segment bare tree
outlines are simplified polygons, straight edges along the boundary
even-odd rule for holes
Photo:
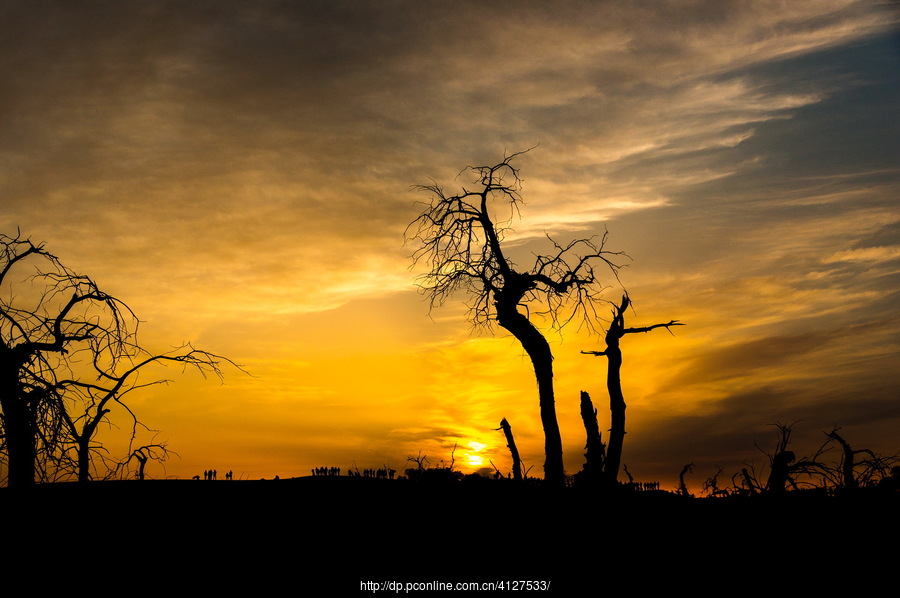
[[[679,488],[678,493],[685,497],[690,497],[692,496],[688,490],[685,480],[685,476],[689,473],[692,473],[694,467],[694,463],[692,462],[683,467],[679,474]]]
[[[752,470],[752,466],[748,465],[747,467],[743,467],[740,472],[742,483],[739,487],[736,483],[735,487],[741,494],[756,495],[764,490],[756,479],[755,473],[748,471],[749,466]]]
[[[523,270],[514,264],[504,250],[503,240],[522,204],[520,171],[511,164],[519,152],[492,166],[467,167],[464,171],[475,175],[475,188],[450,195],[437,183],[415,187],[431,196],[423,212],[407,229],[407,239],[421,243],[413,255],[414,263],[424,263],[429,271],[420,279],[420,286],[429,297],[433,309],[459,290],[469,293],[469,316],[474,325],[491,328],[494,320],[519,341],[532,362],[538,387],[541,420],[545,437],[544,475],[546,483],[559,487],[565,486],[562,445],[555,405],[551,349],[544,335],[530,320],[530,313],[542,312],[557,330],[576,318],[590,326],[594,315],[594,303],[601,289],[593,267],[599,264],[616,272],[618,265],[610,260],[617,254],[604,249],[606,234],[561,245],[548,237],[553,249],[547,255],[537,255],[531,269]],[[508,215],[499,219],[495,214],[496,209],[507,209]],[[541,306],[533,312],[529,312],[529,304]]]
[[[9,486],[31,486],[37,477],[46,478],[48,471],[74,462],[80,480],[88,479],[90,453],[98,449],[95,439],[99,424],[105,421],[113,404],[120,405],[138,422],[122,399],[127,393],[149,384],[136,382],[136,374],[152,363],[177,362],[183,366],[221,374],[220,365],[230,360],[188,346],[183,352],[154,355],[144,350],[137,342],[137,318],[125,303],[100,289],[91,278],[76,273],[65,266],[41,244],[36,244],[18,234],[14,237],[0,234],[0,409],[2,413]],[[68,447],[75,445],[75,459],[67,459]],[[14,273],[24,275],[13,279]]]
[[[835,426],[832,431],[824,434],[830,440],[818,450],[816,454],[803,469],[802,473],[814,474],[821,479],[821,485],[832,488],[851,491],[879,484],[882,480],[890,477],[890,470],[898,461],[897,455],[888,456],[880,455],[869,449],[853,449],[849,442],[838,432],[840,428]],[[834,465],[824,463],[818,457],[826,452],[831,444],[836,444],[840,447],[840,459]]]
[[[874,456],[870,451],[864,450],[853,450],[849,443],[838,433],[839,428],[835,427],[831,432],[825,435],[839,444],[842,450],[842,457],[839,468],[840,470],[840,480],[839,485],[844,488],[850,490],[854,490],[858,488],[858,484],[854,471],[856,455],[862,452]]]
[[[519,454],[512,431],[511,426],[506,418],[503,418],[498,429],[503,431],[510,451],[513,465],[512,467],[513,479],[520,482],[523,480],[521,461]]]
[[[597,356],[606,356],[608,361],[607,376],[607,387],[610,399],[611,424],[604,469],[605,484],[612,487],[617,481],[622,454],[625,432],[625,419],[626,405],[621,385],[622,352],[620,346],[620,341],[626,334],[645,333],[658,328],[664,328],[671,331],[670,327],[684,325],[676,320],[645,327],[626,328],[624,324],[624,315],[630,305],[629,295],[625,294],[621,302],[613,311],[613,317],[605,336],[606,351],[582,351],[582,353]]]
[[[628,479],[628,486],[631,488],[635,487],[634,486],[634,479],[632,475],[630,473],[628,469],[626,464],[623,464],[623,470],[626,475]]]
[[[798,459],[795,453],[787,448],[791,443],[791,438],[793,427],[797,422],[790,424],[778,422],[772,424],[777,430],[777,441],[774,451],[761,451],[768,457],[770,472],[765,487],[765,492],[774,495],[784,495],[789,485],[793,490],[816,488],[825,488],[831,485],[830,479],[834,477],[832,468],[825,464],[822,458],[832,447],[830,440],[822,444],[812,456]]]
[[[864,487],[874,487],[891,476],[891,470],[900,460],[897,455],[887,456],[879,455],[868,449],[853,449],[838,431],[838,426],[825,433],[826,439],[812,455],[799,458],[789,449],[793,427],[797,422],[790,424],[775,422],[772,426],[776,428],[776,443],[773,450],[765,450],[755,443],[757,449],[767,456],[770,471],[765,484],[758,482],[755,472],[751,473],[745,468],[741,471],[748,494],[768,493],[774,495],[783,495],[789,488],[793,490],[807,490],[814,489],[830,491],[841,490],[853,490]],[[828,453],[835,449],[836,444],[840,449],[840,456],[837,463],[827,459]]]
[[[837,466],[828,469],[832,473],[833,483],[835,487],[847,490],[855,490],[861,487],[872,486],[890,477],[890,470],[898,461],[897,455],[885,456],[879,455],[869,449],[853,449],[847,440],[838,433],[839,427],[835,427],[832,431],[825,434],[829,439],[837,443],[841,448],[841,458]],[[864,458],[856,459],[863,454]]]
[[[222,378],[221,364],[229,360],[187,345],[171,353],[156,355],[140,355],[144,351],[135,345],[133,353],[116,361],[115,366],[122,366],[120,371],[99,366],[98,359],[94,360],[96,379],[88,382],[77,379],[68,379],[57,382],[54,388],[54,394],[59,402],[57,408],[76,453],[77,478],[80,483],[91,480],[92,455],[99,449],[95,439],[99,425],[105,421],[113,406],[118,406],[129,415],[132,425],[131,441],[135,438],[140,422],[124,400],[127,394],[152,385],[167,384],[170,380],[155,380],[143,383],[136,383],[137,374],[151,365],[173,363],[192,368],[204,373],[208,371]],[[138,362],[133,358],[142,356]]]
[[[786,450],[790,443],[790,438],[792,431],[793,424],[789,425],[778,422],[774,425],[778,430],[778,439],[774,453],[768,454],[770,462],[770,474],[766,486],[766,490],[773,494],[783,494],[786,488],[786,484],[790,481],[791,465],[796,460],[796,456],[793,451]]]
[[[586,433],[585,457],[586,461],[581,472],[582,478],[589,485],[594,485],[601,480],[605,462],[605,450],[597,418],[597,409],[593,407],[589,393],[581,390],[580,397],[581,401],[580,406],[581,415]]]
[[[145,480],[145,470],[147,463],[151,460],[162,462],[168,458],[169,454],[174,452],[168,450],[166,441],[142,446],[134,449],[127,458],[116,469],[121,471],[123,475],[128,475],[129,465],[132,460],[138,461],[138,470],[135,474],[135,477],[140,480]]]
[[[727,496],[730,494],[728,489],[722,488],[719,487],[719,476],[723,473],[723,469],[719,466],[716,473],[705,480],[703,484],[703,492],[708,496],[714,497],[719,496]]]
[[[409,463],[415,463],[417,468],[407,468],[405,472],[408,478],[413,479],[421,479],[424,473],[428,468],[429,462],[426,455],[422,455],[422,452],[420,448],[418,456],[407,456],[406,461]]]

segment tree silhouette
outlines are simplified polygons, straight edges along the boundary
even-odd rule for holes
[[[784,493],[786,489],[786,485],[791,479],[792,463],[796,461],[796,456],[793,451],[786,450],[790,443],[790,438],[792,431],[793,424],[788,425],[779,422],[773,425],[778,429],[778,440],[774,454],[769,454],[770,466],[770,472],[766,487],[766,491],[773,494],[779,495]]]
[[[777,430],[777,443],[773,452],[761,451],[768,456],[770,472],[764,488],[765,492],[772,495],[783,495],[789,486],[796,491],[802,488],[826,488],[829,484],[828,478],[831,474],[831,468],[823,462],[821,457],[829,450],[831,441],[824,442],[811,457],[797,458],[796,454],[787,448],[791,443],[791,438],[793,427],[797,422],[790,424],[778,422],[772,424]]]
[[[530,270],[519,269],[504,251],[503,242],[513,217],[519,215],[521,180],[512,162],[523,151],[506,157],[497,165],[468,167],[463,171],[475,175],[475,189],[449,195],[438,183],[414,187],[432,196],[423,213],[407,227],[407,239],[422,243],[413,255],[414,262],[426,264],[428,271],[420,280],[420,287],[429,295],[431,308],[442,303],[459,290],[469,293],[469,316],[474,325],[491,328],[494,320],[518,340],[532,362],[538,387],[541,420],[545,437],[544,476],[548,484],[562,487],[565,483],[562,446],[555,405],[551,348],[543,334],[530,320],[529,304],[539,304],[538,312],[548,317],[553,327],[559,329],[576,317],[591,326],[594,302],[601,289],[594,271],[594,264],[601,264],[615,272],[619,266],[610,260],[616,253],[604,250],[606,236],[581,239],[562,245],[547,237],[553,248],[549,254],[537,256]],[[509,215],[499,220],[493,212],[503,206]]]
[[[896,455],[888,456],[879,455],[869,449],[853,449],[847,440],[838,433],[839,427],[835,426],[831,432],[826,433],[826,437],[838,444],[841,449],[841,457],[839,463],[828,471],[835,487],[851,491],[864,487],[876,485],[885,479],[890,477],[890,470],[897,463],[898,459]],[[864,458],[856,459],[863,454]]]
[[[498,429],[503,431],[510,451],[513,465],[512,467],[513,479],[520,482],[523,480],[521,461],[519,454],[512,431],[511,426],[506,418],[503,418]]]
[[[119,469],[127,473],[129,463],[133,460],[138,461],[138,470],[134,475],[140,480],[145,480],[145,468],[148,461],[153,460],[161,462],[166,460],[170,452],[167,448],[167,442],[145,445],[134,449],[125,461],[119,464]]]
[[[0,400],[9,483],[11,487],[32,485],[39,473],[43,478],[49,469],[66,468],[70,463],[81,481],[89,478],[91,452],[98,450],[96,435],[99,424],[105,421],[113,405],[120,405],[130,414],[136,426],[138,421],[122,399],[131,391],[159,382],[137,383],[137,373],[153,363],[177,362],[183,366],[221,375],[220,365],[230,360],[187,346],[178,352],[156,355],[147,352],[136,342],[138,319],[125,303],[100,289],[91,278],[76,273],[65,266],[41,244],[35,244],[18,234],[14,237],[0,234]],[[13,272],[24,271],[25,277],[12,280]],[[69,449],[74,446],[75,458],[69,457]]]
[[[796,454],[789,449],[793,427],[797,422],[790,424],[775,422],[772,426],[776,428],[777,441],[774,450],[765,450],[755,443],[756,447],[767,457],[769,472],[766,482],[761,484],[752,464],[740,471],[741,485],[733,484],[735,493],[752,495],[764,493],[781,496],[790,490],[804,490],[853,491],[866,487],[873,488],[885,483],[891,478],[891,470],[900,460],[897,455],[879,455],[869,449],[855,449],[838,433],[839,427],[835,426],[831,432],[824,432],[827,439],[811,456],[798,458]],[[836,446],[840,448],[838,463],[832,463],[825,458]]]
[[[621,385],[622,352],[620,346],[620,341],[626,334],[643,333],[659,328],[669,329],[673,326],[684,325],[675,320],[646,327],[626,328],[624,324],[624,315],[630,305],[630,298],[625,293],[620,304],[615,307],[612,320],[605,335],[605,340],[607,347],[605,351],[582,351],[582,353],[597,356],[606,356],[608,361],[607,376],[607,387],[610,399],[611,426],[604,467],[604,480],[606,485],[611,486],[617,482],[618,472],[620,466],[625,433],[626,405]]]
[[[685,480],[685,476],[693,471],[694,465],[693,461],[691,463],[684,465],[682,469],[679,474],[679,488],[678,492],[681,496],[688,497],[692,496],[689,491],[686,484]]]
[[[157,355],[143,355],[143,350],[135,344],[132,354],[118,360],[115,366],[122,366],[118,372],[116,367],[96,368],[97,379],[89,382],[77,379],[67,379],[55,383],[53,395],[58,402],[57,409],[62,420],[69,439],[74,443],[76,471],[78,482],[90,481],[92,457],[102,446],[95,443],[98,426],[106,420],[112,404],[118,404],[128,413],[132,422],[131,440],[135,438],[139,420],[123,400],[127,394],[151,385],[166,384],[170,380],[155,380],[144,383],[136,383],[138,373],[151,364],[174,363],[195,368],[202,372],[211,371],[221,378],[222,374],[220,367],[221,362],[228,360],[204,351],[195,349],[188,345],[170,353]]]
[[[585,456],[585,463],[579,477],[589,486],[595,485],[602,480],[605,462],[605,452],[606,448],[603,442],[597,418],[597,410],[593,405],[589,393],[581,391],[580,396],[581,400],[580,411],[586,433]]]

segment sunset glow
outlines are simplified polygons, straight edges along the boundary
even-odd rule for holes
[[[895,454],[900,413],[900,164],[898,8],[856,1],[640,3],[559,2],[287,2],[283,3],[100,2],[92,12],[68,3],[10,2],[0,13],[0,232],[28,236],[135,310],[143,346],[159,352],[187,342],[235,361],[222,382],[169,367],[158,374],[173,381],[129,396],[144,439],[166,440],[177,456],[149,466],[151,476],[189,478],[213,467],[245,479],[301,476],[320,466],[406,469],[417,455],[466,473],[509,473],[512,461],[499,422],[508,418],[529,476],[541,478],[544,448],[534,371],[520,344],[501,327],[472,328],[463,294],[431,310],[416,285],[425,266],[414,264],[406,227],[421,213],[426,197],[411,186],[435,182],[453,193],[472,183],[466,165],[492,165],[518,150],[524,205],[505,241],[516,263],[525,266],[548,249],[547,234],[562,242],[608,233],[608,249],[622,253],[620,280],[604,272],[604,300],[634,299],[627,323],[636,327],[677,319],[687,325],[624,338],[623,386],[629,413],[623,460],[634,477],[672,488],[683,464],[695,462],[694,486],[717,471],[764,461],[774,422],[795,422],[796,452],[812,452],[835,426],[860,447]],[[535,315],[553,350],[556,398],[567,474],[582,468],[585,440],[578,393],[589,391],[606,435],[609,413],[604,359],[580,353],[601,348],[603,338],[576,320],[559,332]],[[113,450],[123,449],[130,429],[124,413],[113,414],[116,427],[99,432]],[[593,327],[604,330],[612,307],[600,301]]]

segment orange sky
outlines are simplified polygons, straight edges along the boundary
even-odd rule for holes
[[[510,239],[521,262],[542,249],[544,232],[562,240],[609,231],[609,248],[632,256],[620,278],[635,302],[629,326],[679,319],[688,326],[623,340],[628,425],[624,461],[637,479],[672,486],[683,464],[695,462],[694,489],[720,467],[729,475],[746,462],[763,465],[775,422],[795,422],[795,452],[812,453],[836,424],[852,444],[890,453],[898,450],[898,257],[898,74],[897,11],[863,2],[659,2],[625,7],[597,2],[427,3],[404,1],[380,3],[336,2],[275,3],[182,2],[71,4],[7,2],[0,14],[0,232],[26,234],[126,302],[142,320],[142,344],[157,352],[185,342],[231,358],[250,372],[227,371],[224,382],[169,370],[173,384],[132,395],[133,410],[178,454],[151,474],[190,477],[212,467],[246,478],[304,475],[315,465],[404,468],[407,456],[423,453],[436,465],[457,445],[456,466],[511,468],[498,421],[509,418],[530,473],[541,476],[543,442],[533,372],[520,347],[500,328],[492,335],[470,329],[462,296],[431,313],[417,290],[404,230],[422,208],[411,186],[435,180],[453,191],[469,181],[456,175],[467,165],[495,164],[506,154],[539,145],[520,159],[525,207]],[[604,362],[578,352],[600,348],[600,340],[570,327],[551,338],[567,472],[581,468],[584,439],[578,409],[579,390],[588,390],[605,416]],[[623,288],[610,279],[606,299],[618,301]]]

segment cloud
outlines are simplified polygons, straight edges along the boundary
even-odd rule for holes
[[[839,262],[877,262],[892,261],[900,257],[900,247],[896,246],[885,247],[881,246],[878,247],[872,247],[852,249],[838,252],[824,258],[823,262],[827,264]]]
[[[652,375],[654,348],[634,348],[647,361],[646,380],[633,386],[637,402],[651,403],[650,392],[670,397],[675,425],[697,433],[732,414],[738,424],[753,427],[753,402],[769,405],[771,395],[800,410],[814,407],[816,375],[845,391],[867,377],[886,381],[865,409],[886,413],[891,381],[879,373],[896,338],[898,146],[896,11],[851,1],[773,2],[658,2],[646,5],[587,2],[350,2],[257,3],[203,2],[112,3],[6,2],[0,32],[0,183],[4,192],[0,228],[18,227],[125,300],[146,320],[154,338],[201,338],[233,350],[271,379],[257,391],[278,405],[296,405],[293,428],[318,439],[339,433],[342,409],[360,413],[351,445],[390,450],[388,431],[424,430],[441,438],[475,433],[512,408],[539,461],[540,428],[527,406],[533,384],[520,352],[514,366],[498,357],[510,349],[468,336],[463,299],[430,314],[417,297],[403,230],[419,210],[410,185],[436,180],[453,190],[471,182],[459,171],[466,165],[494,164],[510,153],[538,146],[519,158],[526,204],[508,239],[523,264],[549,233],[561,240],[610,232],[608,247],[635,258],[621,275],[644,319],[680,318],[690,325],[674,339],[682,356],[665,375]],[[340,358],[352,354],[380,390],[338,405],[325,371],[346,378]],[[567,390],[582,368],[557,357]],[[374,400],[396,405],[393,425],[369,407]],[[841,354],[855,356],[839,368],[847,385],[816,361],[839,363]],[[379,368],[423,384],[421,392],[402,387]],[[838,398],[821,403],[839,419],[848,415]],[[692,390],[665,394],[662,379]],[[577,417],[565,433],[577,438]]]

